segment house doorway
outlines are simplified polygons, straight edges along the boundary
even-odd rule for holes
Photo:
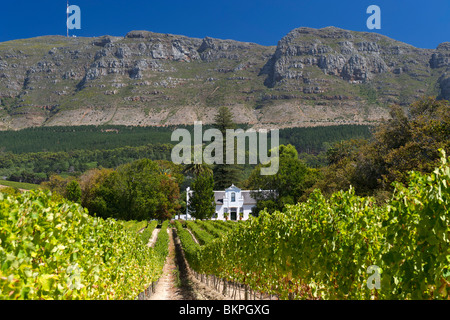
[[[230,220],[237,220],[237,209],[235,208],[231,208],[230,211]]]

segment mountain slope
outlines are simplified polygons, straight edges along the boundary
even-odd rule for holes
[[[236,122],[251,124],[256,127],[279,127],[324,125],[346,123],[370,123],[388,116],[386,105],[392,103],[406,104],[423,95],[438,95],[446,99],[450,99],[450,43],[443,43],[434,50],[417,48],[374,33],[355,32],[329,27],[323,29],[299,28],[292,31],[280,40],[277,46],[269,47],[251,43],[209,38],[200,39],[145,31],[131,31],[124,37],[68,38],[60,36],[47,36],[0,43],[0,129],[14,129],[35,126],[102,124],[151,125],[178,124],[191,124],[196,120],[211,122],[218,106],[227,105],[232,110]]]

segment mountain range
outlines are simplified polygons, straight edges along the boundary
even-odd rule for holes
[[[281,39],[276,46],[263,46],[259,44],[210,38],[203,39],[144,31],[132,31],[124,36],[78,37],[48,36],[0,42],[0,130],[18,129],[39,126],[119,124],[137,126],[151,126],[191,124],[195,121],[212,122],[219,106],[228,106],[233,114],[235,122],[248,124],[256,128],[274,128],[345,124],[372,124],[389,117],[388,106],[395,103],[405,106],[423,96],[436,96],[450,101],[450,42],[441,43],[436,49],[421,49],[376,33],[351,31],[332,27],[317,29],[302,27],[293,30]]]

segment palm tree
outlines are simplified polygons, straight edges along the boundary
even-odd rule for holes
[[[172,170],[170,168],[164,169],[165,168],[160,168],[159,170],[160,174],[166,176],[171,180],[175,180],[175,178],[172,174]]]
[[[191,163],[186,165],[182,172],[185,174],[190,174],[196,177],[203,173],[211,174],[211,176],[213,172],[210,166],[206,164],[201,164]]]

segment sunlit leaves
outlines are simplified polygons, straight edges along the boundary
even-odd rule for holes
[[[122,224],[112,219],[105,220],[89,216],[85,210],[77,204],[61,200],[55,201],[50,194],[39,191],[7,198],[0,192],[0,299],[133,299],[161,274],[164,261],[152,249],[145,246],[135,234],[125,230]]]
[[[386,205],[378,206],[373,198],[355,196],[353,188],[346,192],[337,192],[326,198],[317,190],[313,192],[307,202],[289,206],[282,212],[261,212],[259,217],[248,221],[224,236],[196,250],[196,264],[197,271],[246,284],[255,290],[277,294],[282,299],[288,299],[293,292],[295,298],[356,299],[447,299],[450,288],[450,171],[443,154],[440,167],[428,175],[412,172],[407,187],[397,182],[393,197]],[[381,288],[376,290],[367,287],[367,266],[375,265],[381,268]]]

